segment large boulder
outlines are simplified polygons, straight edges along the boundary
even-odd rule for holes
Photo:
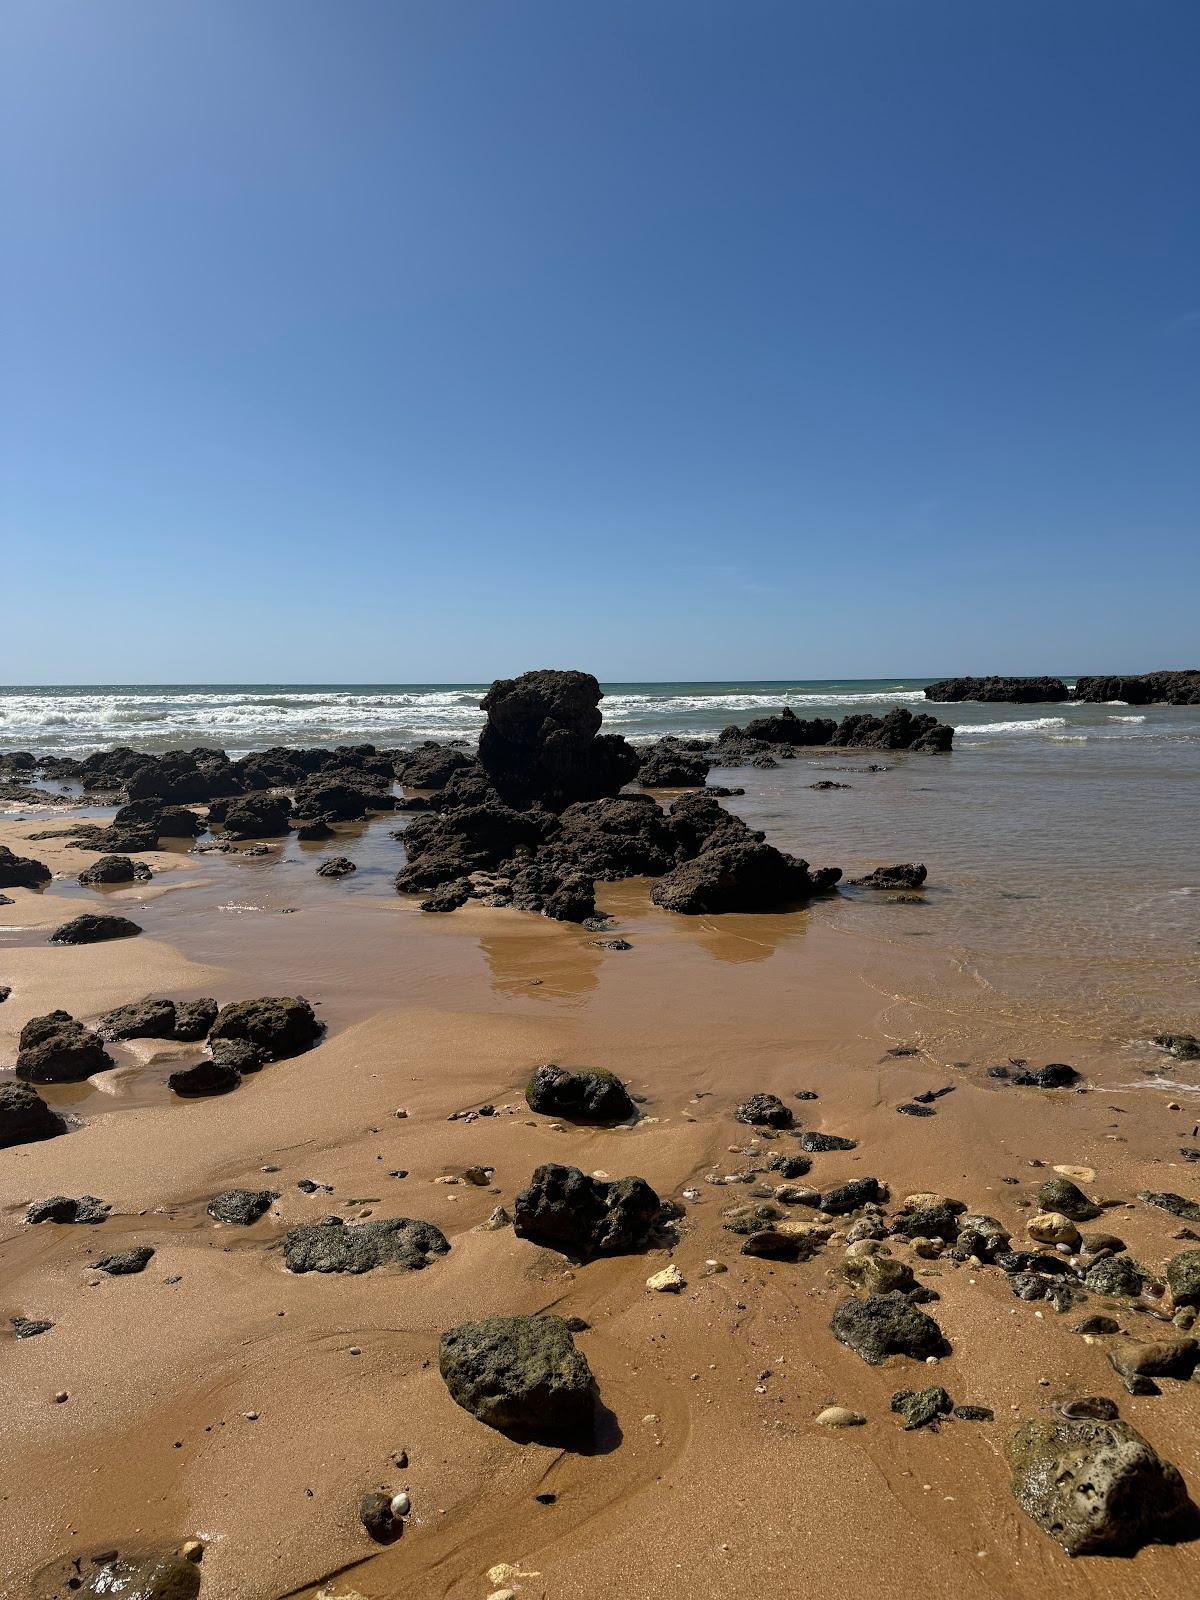
[[[660,1198],[645,1180],[636,1176],[610,1181],[591,1178],[576,1168],[549,1162],[538,1167],[514,1203],[514,1232],[520,1237],[556,1249],[581,1260],[640,1251],[649,1243],[661,1208]]]
[[[176,1006],[170,999],[153,998],[112,1009],[101,1018],[97,1030],[101,1038],[113,1041],[143,1038],[176,1039]]]
[[[312,1272],[361,1274],[383,1265],[394,1265],[405,1270],[419,1270],[429,1264],[429,1257],[445,1254],[451,1247],[441,1230],[427,1222],[400,1217],[348,1225],[335,1215],[316,1223],[295,1226],[288,1231],[284,1243],[284,1262],[289,1271],[300,1274]]]
[[[8,846],[0,845],[0,890],[15,887],[37,889],[51,881],[51,872],[44,864],[34,859],[17,856]]]
[[[152,875],[149,868],[142,862],[135,863],[126,855],[108,854],[101,857],[79,875],[78,881],[84,887],[95,887],[129,883],[149,880]]]
[[[266,1189],[255,1191],[242,1188],[235,1188],[219,1193],[210,1200],[206,1208],[209,1216],[222,1223],[239,1226],[252,1226],[266,1214],[279,1195],[277,1191]]]
[[[613,795],[636,775],[639,763],[636,751],[620,736],[599,736],[601,687],[592,675],[576,671],[541,670],[494,682],[480,704],[488,719],[479,739],[479,758],[492,783],[507,803],[522,809],[538,801],[556,811],[577,800]]]
[[[364,785],[322,775],[316,775],[301,782],[295,790],[294,809],[296,815],[304,817],[318,817],[328,821],[361,821],[369,812],[393,809],[392,795]]]
[[[55,1114],[37,1092],[20,1082],[0,1083],[0,1149],[44,1140],[64,1133],[67,1129],[63,1118]]]
[[[668,819],[650,795],[625,795],[573,803],[562,813],[557,829],[539,853],[539,859],[570,864],[597,880],[612,881],[636,875],[658,876],[674,866],[677,842]]]
[[[50,942],[67,945],[82,945],[135,936],[142,931],[141,927],[128,918],[113,915],[84,913],[57,928],[50,936]]]
[[[436,790],[443,788],[455,773],[465,769],[482,771],[475,756],[464,748],[428,742],[415,750],[402,752],[395,760],[394,769],[396,778],[407,787]]]
[[[257,999],[234,1002],[222,1008],[210,1030],[210,1043],[222,1040],[245,1040],[264,1049],[276,1060],[292,1057],[304,1052],[315,1044],[322,1030],[310,1003],[302,997],[262,997]]]
[[[1102,1553],[1130,1553],[1144,1544],[1170,1538],[1190,1508],[1183,1478],[1173,1464],[1163,1459],[1137,1430],[1124,1421],[1057,1417],[1028,1420],[1017,1429],[1007,1447],[1014,1496],[1022,1509],[1072,1556]]]
[[[808,864],[748,834],[742,838],[712,845],[692,860],[680,864],[657,881],[651,891],[651,901],[666,910],[689,915],[711,913],[764,911],[793,905],[833,887],[841,875],[839,868],[809,869]]]
[[[900,1354],[922,1361],[947,1354],[949,1346],[935,1321],[912,1304],[902,1292],[894,1292],[845,1300],[836,1308],[831,1325],[835,1337],[871,1365],[881,1364],[889,1355]]]
[[[210,821],[220,823],[223,836],[236,840],[267,838],[283,835],[289,831],[291,803],[287,796],[270,793],[253,793],[227,802],[219,802],[210,809]]]
[[[203,997],[193,1001],[183,1001],[175,1003],[175,1023],[172,1037],[177,1041],[192,1042],[204,1039],[219,1013],[216,1000],[210,997]]]
[[[641,752],[638,779],[644,788],[697,788],[706,785],[709,762],[707,756],[700,752],[686,750],[673,743],[662,742]]]
[[[974,701],[988,703],[1054,703],[1066,701],[1070,696],[1067,687],[1061,679],[1053,677],[1018,677],[989,676],[985,677],[960,677],[940,681],[925,686],[924,693],[926,700],[941,702]]]
[[[439,1348],[439,1370],[454,1401],[484,1423],[496,1429],[552,1439],[577,1435],[591,1427],[597,1390],[587,1359],[576,1349],[568,1324],[558,1316],[544,1314],[531,1316],[498,1316],[458,1325],[444,1333]]]
[[[167,1084],[171,1091],[183,1098],[198,1098],[230,1092],[238,1087],[242,1080],[242,1074],[234,1064],[214,1059],[206,1059],[188,1067],[175,1070],[168,1075]]]
[[[546,1064],[536,1069],[526,1086],[525,1097],[531,1109],[538,1113],[585,1122],[621,1122],[636,1114],[636,1108],[625,1086],[617,1076],[605,1069],[589,1068],[569,1070],[554,1064]]]
[[[28,1021],[21,1031],[15,1070],[18,1078],[25,1082],[38,1083],[78,1082],[112,1066],[114,1062],[105,1050],[101,1038],[61,1009]]]

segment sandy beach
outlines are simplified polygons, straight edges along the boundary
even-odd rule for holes
[[[1166,1059],[1145,1041],[1118,1051],[978,987],[944,941],[848,926],[827,901],[782,914],[676,917],[651,904],[645,878],[597,885],[597,905],[631,949],[606,950],[586,928],[476,903],[444,918],[421,913],[412,898],[316,877],[321,855],[396,850],[383,819],[344,825],[321,847],[272,843],[265,855],[148,852],[151,882],[97,892],[73,881],[96,854],[32,835],[76,820],[62,811],[0,824],[0,843],[44,861],[56,876],[45,892],[14,889],[1,912],[1,1057],[11,1063],[23,1024],[57,1006],[83,1021],[150,994],[229,1001],[276,993],[307,995],[327,1027],[315,1049],[249,1076],[234,1095],[181,1101],[163,1079],[198,1048],[149,1038],[110,1047],[118,1065],[99,1077],[42,1091],[77,1124],[69,1135],[1,1153],[3,1316],[51,1320],[47,1335],[0,1341],[9,1404],[4,1415],[5,1595],[51,1600],[108,1551],[154,1552],[200,1539],[205,1600],[414,1595],[480,1600],[505,1588],[527,1600],[804,1590],[824,1596],[857,1582],[882,1595],[1180,1595],[1200,1576],[1195,1544],[1151,1545],[1129,1559],[1072,1560],[1014,1504],[1003,1445],[1016,1423],[1081,1394],[1106,1396],[1195,1485],[1199,1387],[1164,1379],[1162,1394],[1129,1396],[1106,1358],[1105,1339],[1071,1331],[1100,1298],[1063,1313],[1016,1298],[998,1267],[890,1249],[913,1267],[952,1353],[930,1368],[901,1356],[872,1367],[831,1336],[853,1218],[783,1208],[825,1230],[810,1260],[748,1258],[723,1214],[778,1184],[766,1164],[808,1129],[854,1139],[854,1149],[813,1155],[806,1182],[824,1189],[869,1174],[902,1197],[931,1190],[999,1219],[1018,1247],[1052,1168],[1083,1169],[1109,1228],[1152,1273],[1181,1248],[1179,1218],[1135,1200],[1138,1190],[1196,1192],[1180,1150],[1194,1132],[1196,1089],[1150,1078]],[[453,1404],[437,1369],[441,1332],[466,1318],[549,1311],[583,1321],[577,1338],[600,1388],[596,1428],[586,1450],[512,1441]],[[637,1173],[681,1209],[674,1242],[585,1265],[485,1222],[548,1160],[611,1179]],[[357,1276],[288,1272],[280,1250],[287,1228],[335,1214],[346,1221],[411,1215],[441,1228],[451,1249],[420,1273],[385,1267]],[[610,1068],[638,1099],[637,1121],[595,1128],[531,1113],[522,1089],[543,1062]],[[931,1381],[994,1417],[905,1432],[888,1406],[894,1390]],[[49,928],[99,901],[145,928],[140,938],[63,950],[47,943]],[[1025,1089],[986,1074],[1009,1056],[1074,1064],[1087,1091]],[[97,1226],[26,1223],[28,1204],[53,1194],[101,1196],[113,1209]],[[401,1538],[381,1548],[358,1523],[359,1498],[374,1489],[411,1496]],[[206,1203],[232,1187],[276,1191],[267,1215],[248,1228],[212,1221]],[[764,1091],[794,1108],[796,1130],[750,1128],[732,1117],[738,1102]],[[139,1245],[155,1251],[144,1272],[114,1279],[89,1267],[102,1255]],[[1127,1332],[1152,1339],[1165,1326],[1129,1301],[1114,1306]],[[645,1281],[673,1261],[686,1283],[677,1294],[648,1292]],[[860,1412],[865,1425],[836,1430],[815,1421],[830,1404]],[[918,1094],[945,1089],[931,1117],[896,1114]],[[899,903],[889,915],[918,921],[928,910]]]

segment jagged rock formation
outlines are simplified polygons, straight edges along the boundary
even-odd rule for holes
[[[1050,703],[1066,701],[1069,697],[1067,686],[1059,677],[1031,677],[987,676],[983,677],[960,677],[943,680],[927,685],[923,691],[927,700],[939,702],[957,702]]]

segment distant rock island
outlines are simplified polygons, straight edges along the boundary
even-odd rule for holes
[[[924,691],[927,700],[940,702],[1029,703],[1059,703],[1069,701],[1084,703],[1124,702],[1133,705],[1165,704],[1178,705],[1200,704],[1200,669],[1165,670],[1133,675],[1097,675],[1080,677],[1072,690],[1059,678],[1042,676],[1028,677],[987,676],[950,678],[927,685]]]

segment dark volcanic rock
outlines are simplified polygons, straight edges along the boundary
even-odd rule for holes
[[[302,997],[263,997],[258,999],[235,1002],[223,1007],[210,1031],[210,1041],[243,1039],[268,1051],[272,1058],[278,1060],[295,1056],[311,1048],[320,1036],[321,1027],[309,1002]]]
[[[113,915],[83,913],[57,928],[50,936],[50,942],[71,945],[87,944],[134,936],[142,931],[140,926],[127,918]]]
[[[900,1354],[921,1360],[946,1354],[949,1348],[937,1324],[926,1314],[911,1304],[903,1293],[893,1293],[844,1300],[835,1311],[831,1325],[835,1337],[871,1364],[881,1364],[889,1355]]]
[[[344,856],[330,858],[322,863],[317,869],[317,876],[331,878],[339,878],[354,873],[357,869],[356,863]]]
[[[391,795],[363,784],[334,780],[321,775],[306,780],[296,787],[294,802],[295,814],[305,817],[319,817],[327,821],[348,821],[361,820],[373,811],[394,809]]]
[[[155,1254],[155,1250],[148,1246],[138,1246],[114,1253],[91,1264],[94,1269],[111,1276],[132,1275],[143,1271]]]
[[[442,789],[456,772],[467,770],[483,773],[476,757],[465,748],[429,743],[417,749],[400,755],[395,760],[395,776],[407,787],[426,789]]]
[[[652,903],[670,911],[691,915],[707,913],[763,911],[801,902],[834,886],[840,875],[840,869],[828,868],[810,872],[808,864],[748,835],[743,839],[713,844],[693,860],[684,862],[656,882],[651,892]]]
[[[740,1251],[741,1255],[764,1259],[786,1261],[795,1261],[799,1259],[805,1242],[800,1236],[782,1233],[776,1229],[767,1228],[755,1232],[746,1237]]]
[[[599,735],[601,692],[596,678],[584,672],[541,670],[494,682],[480,704],[489,717],[479,739],[479,759],[493,785],[507,803],[521,809],[539,801],[553,810],[561,810],[573,801],[615,794],[638,773],[638,753],[621,736]]]
[[[443,1335],[439,1350],[439,1369],[453,1400],[481,1421],[497,1429],[550,1439],[575,1436],[591,1427],[596,1395],[595,1382],[586,1358],[576,1349],[568,1324],[558,1316],[544,1315],[491,1317],[453,1327]]]
[[[514,1230],[517,1235],[584,1260],[599,1256],[631,1253],[645,1248],[653,1232],[661,1205],[659,1197],[645,1180],[634,1176],[608,1182],[591,1178],[575,1168],[549,1162],[536,1168],[527,1186],[517,1195],[514,1206]]]
[[[403,1530],[403,1520],[394,1517],[391,1508],[391,1498],[387,1493],[372,1491],[361,1496],[359,1504],[359,1520],[373,1540],[379,1543],[390,1543],[400,1536]]]
[[[1002,1066],[988,1069],[988,1077],[1007,1080],[1019,1086],[1049,1089],[1068,1087],[1078,1082],[1081,1076],[1073,1067],[1063,1063],[1051,1063],[1033,1070],[1024,1066],[1013,1068]]]
[[[891,1398],[890,1410],[904,1417],[904,1427],[907,1432],[929,1426],[934,1426],[954,1409],[951,1397],[943,1387],[935,1386],[916,1391],[905,1389],[896,1392]]]
[[[990,677],[965,677],[942,680],[926,686],[924,692],[926,699],[941,702],[975,701],[989,703],[1046,703],[1067,701],[1069,693],[1063,680],[1051,677]]]
[[[831,1214],[845,1214],[864,1206],[886,1199],[887,1193],[886,1187],[873,1177],[864,1177],[851,1180],[822,1193],[820,1200],[820,1209]]]
[[[327,822],[319,818],[297,822],[296,835],[297,839],[303,842],[309,842],[325,840],[333,837],[333,829]]]
[[[1138,1198],[1144,1202],[1164,1210],[1187,1221],[1200,1221],[1200,1203],[1189,1200],[1174,1192],[1138,1191]]]
[[[801,1148],[809,1154],[849,1151],[857,1147],[854,1139],[813,1130],[810,1130],[801,1135]]]
[[[81,885],[89,887],[149,880],[152,875],[150,870],[143,862],[134,863],[128,856],[111,854],[103,856],[80,874],[78,880]]]
[[[233,1068],[242,1074],[258,1072],[272,1058],[269,1051],[247,1039],[235,1038],[210,1041],[210,1054],[213,1061],[223,1067]]]
[[[160,998],[145,1000],[116,1008],[102,1016],[97,1030],[101,1038],[114,1041],[141,1038],[173,1039],[178,1037],[176,1030],[176,1008],[173,1000]]]
[[[428,1265],[430,1257],[444,1254],[451,1248],[443,1233],[431,1223],[401,1217],[375,1220],[350,1226],[333,1217],[320,1222],[290,1228],[284,1242],[284,1259],[287,1269],[297,1274],[310,1272],[362,1274],[383,1265],[394,1265],[406,1270],[418,1270]]]
[[[63,1119],[52,1111],[36,1092],[22,1082],[0,1083],[0,1149],[39,1141],[60,1135],[67,1130]]]
[[[854,886],[883,890],[918,889],[924,885],[927,875],[927,868],[921,863],[903,863],[877,868],[869,874],[849,881]]]
[[[1092,1292],[1110,1297],[1127,1298],[1136,1298],[1140,1293],[1147,1274],[1133,1259],[1125,1255],[1114,1255],[1099,1260],[1090,1267],[1084,1277],[1085,1286]]]
[[[801,719],[786,705],[779,714],[750,721],[744,728],[726,727],[708,754],[713,765],[758,764],[755,751],[775,747],[782,750],[813,746],[827,746],[949,751],[955,730],[926,714],[916,715],[898,706],[882,718],[865,713],[846,716],[839,725],[831,719]]]
[[[31,1083],[78,1082],[112,1066],[114,1060],[105,1052],[101,1038],[60,1009],[30,1020],[21,1031],[15,1071],[18,1078]]]
[[[7,846],[0,845],[0,889],[16,887],[36,889],[42,887],[51,881],[51,872],[45,865],[31,858],[19,857]]]
[[[111,1212],[111,1206],[97,1197],[86,1194],[77,1198],[57,1195],[45,1200],[32,1203],[26,1212],[26,1222],[32,1224],[50,1222],[61,1224],[80,1224],[93,1225],[103,1222]]]
[[[562,813],[555,831],[539,853],[539,858],[575,867],[595,879],[613,881],[636,875],[658,876],[673,866],[676,858],[676,839],[670,824],[653,797],[643,795],[623,796],[574,803]]]
[[[736,1120],[747,1124],[781,1128],[790,1127],[794,1120],[793,1112],[773,1093],[757,1093],[738,1105],[733,1113]]]
[[[10,1324],[13,1330],[13,1336],[18,1339],[26,1339],[38,1336],[52,1329],[55,1325],[52,1321],[45,1319],[32,1319],[17,1315],[10,1318]]]
[[[636,1108],[623,1082],[614,1074],[604,1069],[588,1068],[568,1070],[554,1064],[547,1064],[536,1069],[526,1086],[525,1097],[531,1109],[540,1113],[580,1121],[621,1122],[636,1114]]]
[[[1200,1038],[1190,1033],[1162,1033],[1154,1036],[1153,1043],[1159,1048],[1181,1060],[1189,1061],[1200,1060]]]
[[[519,870],[511,880],[510,897],[514,909],[538,912],[555,920],[582,923],[595,914],[594,882],[583,872],[546,863],[540,859]]]
[[[250,1226],[260,1220],[269,1210],[273,1202],[280,1197],[278,1192],[266,1189],[254,1191],[238,1187],[218,1194],[208,1203],[207,1212],[214,1220],[231,1225]]]
[[[1177,1254],[1167,1263],[1165,1277],[1173,1299],[1177,1306],[1200,1306],[1200,1250],[1193,1249]]]
[[[1047,1418],[1030,1420],[1017,1429],[1007,1448],[1013,1492],[1019,1506],[1072,1556],[1108,1552],[1129,1552],[1146,1543],[1170,1538],[1190,1507],[1182,1476],[1129,1424],[1119,1420]]]
[[[235,1066],[215,1060],[204,1060],[194,1065],[171,1072],[167,1079],[168,1086],[175,1093],[186,1099],[230,1092],[241,1084],[241,1074]]]
[[[175,1025],[172,1037],[177,1041],[192,1042],[202,1039],[207,1035],[218,1013],[216,1000],[208,996],[192,1001],[175,1003]]]
[[[274,837],[287,833],[290,826],[291,803],[286,796],[256,792],[220,806],[210,809],[210,821],[220,822],[225,837],[238,840]]]
[[[1175,671],[1161,671],[1129,676],[1085,676],[1078,679],[1072,694],[1074,700],[1095,703],[1122,701],[1132,705],[1160,704],[1187,705],[1200,704],[1200,670],[1190,669]]]
[[[778,1172],[784,1179],[793,1180],[806,1175],[811,1170],[812,1164],[806,1155],[779,1154],[771,1157],[768,1163],[768,1170]]]
[[[637,780],[646,788],[696,788],[705,786],[709,765],[708,758],[703,753],[687,751],[674,744],[660,743],[642,752]]]
[[[1102,1215],[1102,1208],[1093,1202],[1071,1181],[1065,1177],[1057,1176],[1042,1183],[1038,1191],[1038,1206],[1043,1211],[1057,1212],[1076,1222],[1092,1220]]]

